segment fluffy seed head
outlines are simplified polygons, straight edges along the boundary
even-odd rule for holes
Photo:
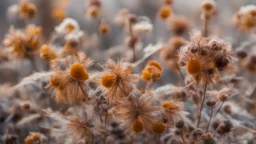
[[[187,65],[187,69],[188,73],[192,75],[199,74],[201,72],[202,68],[202,66],[199,60],[193,58],[191,59],[190,59]]]
[[[132,127],[132,131],[136,133],[140,133],[144,130],[144,126],[143,122],[139,119],[138,119],[133,123]]]
[[[88,73],[85,69],[81,64],[73,64],[70,69],[70,76],[75,79],[77,80],[81,80],[83,81],[88,79],[89,78],[89,74]]]
[[[112,86],[116,81],[116,76],[112,74],[104,74],[106,75],[102,76],[101,80],[101,84],[105,87],[108,88]]]
[[[165,124],[161,122],[156,122],[158,123],[153,123],[152,126],[152,131],[157,134],[161,134],[165,132],[166,128]]]

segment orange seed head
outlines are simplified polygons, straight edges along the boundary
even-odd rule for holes
[[[73,64],[70,69],[70,76],[75,79],[77,80],[81,80],[83,81],[88,79],[89,78],[89,74],[88,73],[85,69],[84,66],[83,66],[80,64]]]
[[[133,123],[132,128],[133,132],[137,133],[141,133],[143,131],[144,127],[144,126],[143,122],[139,119],[138,119]]]
[[[155,123],[153,123],[152,126],[152,131],[157,134],[161,134],[165,132],[166,128],[167,127],[163,124],[165,123],[159,122]]]
[[[101,80],[101,84],[105,87],[108,88],[112,86],[116,81],[116,76],[112,74],[107,74],[103,76],[102,76]]]
[[[188,73],[192,75],[199,74],[202,70],[202,66],[199,60],[193,58],[191,59],[190,59],[187,65],[187,69]]]

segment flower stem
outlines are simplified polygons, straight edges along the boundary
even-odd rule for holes
[[[133,56],[133,62],[136,62],[136,53],[135,46],[136,45],[132,44]],[[132,41],[134,38],[132,29],[132,25],[130,21],[129,23],[129,28],[130,34]]]
[[[206,134],[208,132],[210,124],[211,124],[211,122],[213,115],[213,107],[211,107],[210,112],[210,119],[207,126],[206,130]]]
[[[206,94],[207,82],[206,82],[204,87],[203,98],[201,102],[199,114],[198,118],[197,127],[198,128],[200,124],[201,115],[203,106],[205,99]]]
[[[223,101],[220,106],[214,115],[214,118],[216,116],[222,107],[224,103]]]
[[[157,135],[156,144],[160,144],[161,142],[161,138],[160,140],[161,136],[160,134]]]
[[[203,36],[206,37],[208,36],[208,19],[205,18],[204,21],[204,25]]]
[[[186,144],[186,142],[183,134],[183,130],[180,130],[180,133],[183,143]]]

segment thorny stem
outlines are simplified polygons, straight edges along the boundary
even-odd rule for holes
[[[205,82],[204,90],[203,94],[203,98],[201,102],[199,114],[198,118],[197,127],[198,128],[200,124],[201,115],[203,106],[205,99],[206,94],[207,82]]]
[[[132,44],[133,54],[133,62],[136,62],[136,53],[134,44]],[[134,38],[132,29],[132,25],[130,21],[129,24],[129,29],[132,41]]]
[[[211,124],[211,122],[213,115],[213,107],[211,107],[210,112],[210,119],[207,126],[206,130],[206,134],[208,132],[210,124]]]
[[[216,116],[222,107],[224,103],[224,101],[223,101],[214,115],[214,118]]]

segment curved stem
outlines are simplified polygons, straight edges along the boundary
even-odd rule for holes
[[[199,127],[200,123],[201,115],[203,106],[205,99],[206,94],[207,82],[206,82],[204,87],[203,98],[201,102],[199,116],[198,116],[197,129]]]

